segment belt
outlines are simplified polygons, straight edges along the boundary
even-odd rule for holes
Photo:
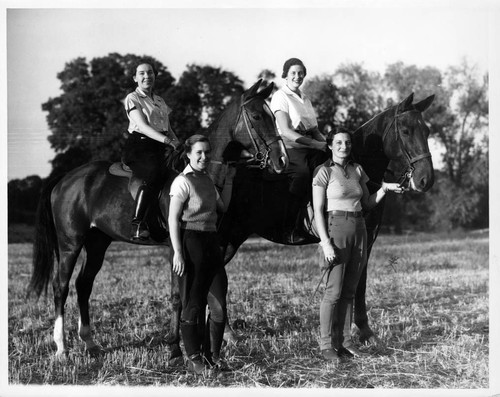
[[[357,217],[362,217],[363,215],[362,211],[350,211],[332,210],[334,211],[329,211],[330,216],[331,215],[338,216],[344,216],[345,218],[350,217],[359,218]]]
[[[142,140],[145,139],[149,139],[147,138],[152,139],[143,134],[139,132],[135,131],[133,131],[132,134],[133,135]],[[166,135],[166,132],[161,131],[159,132],[163,134]]]

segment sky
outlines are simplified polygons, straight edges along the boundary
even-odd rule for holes
[[[452,8],[445,2],[416,1],[410,2],[310,1],[307,8],[300,7],[305,2],[255,1],[253,8],[234,8],[235,4],[245,6],[248,2],[200,2],[188,1],[168,8],[119,8],[107,6],[106,1],[81,3],[69,2],[72,8],[61,9],[50,3],[40,9],[26,6],[29,2],[5,2],[7,86],[6,104],[8,140],[8,180],[35,174],[45,177],[51,170],[49,162],[55,155],[47,140],[49,132],[41,104],[61,94],[57,73],[63,70],[66,63],[81,56],[89,60],[115,52],[123,54],[151,55],[163,63],[176,79],[189,64],[211,65],[231,71],[241,78],[248,87],[255,82],[260,71],[267,68],[275,72],[279,85],[283,62],[290,57],[299,57],[305,62],[309,77],[332,73],[340,64],[353,62],[360,63],[369,70],[383,72],[386,66],[398,61],[419,66],[433,66],[443,71],[465,59],[483,72],[488,70],[491,16],[491,2],[474,1],[476,8],[458,0]],[[125,7],[137,4],[124,2]],[[41,7],[44,1],[33,3]]]

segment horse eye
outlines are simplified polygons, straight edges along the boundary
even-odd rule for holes
[[[262,119],[261,118],[260,114],[253,114],[252,117],[253,119],[258,121],[258,120]]]

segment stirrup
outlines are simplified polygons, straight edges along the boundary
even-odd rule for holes
[[[299,230],[295,229],[284,233],[283,238],[284,242],[287,244],[300,244],[305,242],[309,240],[309,236]]]
[[[148,240],[150,236],[150,233],[148,229],[146,224],[143,222],[132,222],[132,225],[131,240],[136,241],[141,241]]]

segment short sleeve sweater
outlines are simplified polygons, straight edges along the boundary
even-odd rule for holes
[[[361,200],[363,193],[361,183],[366,183],[369,179],[361,166],[357,163],[349,162],[345,168],[345,173],[343,167],[330,160],[326,163],[315,168],[312,185],[326,188],[327,211],[339,210],[344,211],[362,211]]]
[[[188,165],[181,174],[176,177],[173,182],[170,189],[170,196],[179,198],[185,203],[181,217],[181,223],[180,227],[184,229],[202,231],[216,231],[217,212],[216,211],[219,195],[212,180],[208,174],[196,172]]]

